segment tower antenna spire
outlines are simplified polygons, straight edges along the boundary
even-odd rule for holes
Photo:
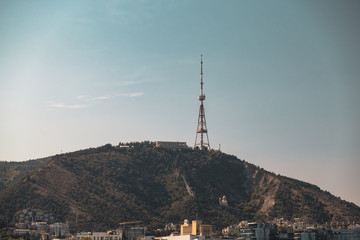
[[[201,86],[201,97],[203,94],[203,55],[201,55],[201,73],[200,71],[201,79],[201,84],[200,82]]]
[[[198,98],[200,102],[200,107],[199,111],[198,122],[194,147],[195,149],[198,145],[200,149],[201,150],[210,149],[207,127],[206,126],[206,122],[204,106],[203,101],[205,100],[205,96],[203,92],[203,57],[201,54],[201,59],[200,84],[200,95]],[[206,134],[206,138],[204,141],[204,134]],[[198,139],[198,135],[200,135],[200,138],[198,142]]]

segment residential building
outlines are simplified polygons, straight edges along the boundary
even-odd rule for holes
[[[41,233],[45,233],[49,231],[49,224],[48,226],[47,222],[37,222],[32,224],[32,228],[34,228],[37,232]]]
[[[40,210],[28,209],[23,209],[19,211],[14,215],[14,219],[16,223],[23,223],[29,225],[33,222],[46,222],[49,224],[53,223],[55,221],[55,217],[50,213],[45,211]]]
[[[275,236],[277,232],[277,226],[275,225],[267,224],[259,223],[261,224],[257,224],[257,226],[255,229],[255,235],[257,240],[267,240],[274,239]]]
[[[68,235],[69,233],[69,228],[68,224],[64,223],[55,223],[51,225],[50,226],[50,234],[53,236],[60,237],[64,237]]]
[[[30,230],[28,229],[15,229],[14,232],[15,236],[24,236],[30,233]]]
[[[191,225],[187,219],[185,219],[184,222],[185,223],[181,225],[181,228],[180,235],[189,235],[208,236],[212,236],[212,226],[210,225],[206,225],[202,224],[202,221],[198,220],[193,220]]]

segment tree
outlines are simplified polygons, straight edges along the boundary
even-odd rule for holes
[[[223,236],[223,234],[221,230],[217,230],[214,234],[214,236]]]

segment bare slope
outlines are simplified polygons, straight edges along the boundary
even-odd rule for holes
[[[341,200],[311,184],[273,174],[232,156],[216,151],[185,150],[176,152],[168,150],[155,148],[149,143],[142,143],[128,149],[120,149],[107,145],[100,147],[52,157],[48,164],[33,172],[0,193],[0,215],[3,225],[11,220],[13,214],[18,210],[29,207],[50,211],[61,220],[65,220],[75,225],[76,216],[78,220],[78,230],[92,230],[116,227],[121,221],[141,220],[152,225],[159,225],[170,222],[179,222],[186,218],[193,219],[197,216],[207,222],[221,227],[245,219],[264,220],[276,217],[292,218],[298,217],[311,222],[325,222],[333,220],[350,221],[360,221],[360,207]],[[221,206],[218,199],[225,195],[228,201],[228,206]]]

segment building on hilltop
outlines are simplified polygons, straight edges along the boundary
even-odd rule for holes
[[[180,235],[189,235],[208,236],[212,236],[212,226],[210,225],[206,225],[202,224],[202,221],[198,220],[193,220],[191,225],[187,219],[185,219],[184,222],[185,223],[181,225],[181,231]]]
[[[156,147],[159,148],[163,148],[173,150],[178,150],[187,149],[188,147],[186,143],[187,142],[169,141],[156,141]]]

